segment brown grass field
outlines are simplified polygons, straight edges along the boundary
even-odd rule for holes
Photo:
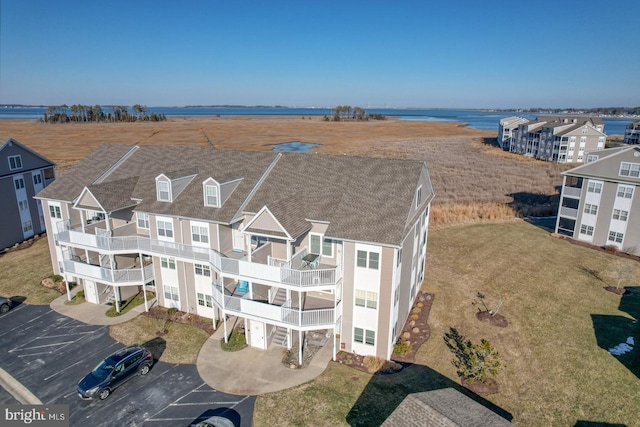
[[[204,117],[170,118],[165,122],[47,124],[32,120],[4,120],[0,122],[0,136],[14,138],[58,163],[58,174],[62,174],[72,165],[101,143],[185,145],[207,147],[210,140],[218,149],[271,150],[274,144],[296,141],[320,144],[313,152],[426,160],[436,195],[432,209],[431,221],[434,226],[489,220],[498,220],[517,216],[554,214],[557,204],[558,187],[562,182],[560,173],[569,167],[529,159],[502,151],[491,144],[496,132],[467,129],[463,124],[408,121],[390,119],[382,121],[354,122],[326,122],[320,117]]]

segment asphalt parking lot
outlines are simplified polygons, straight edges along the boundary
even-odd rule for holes
[[[69,404],[70,426],[140,426],[149,427],[188,426],[194,422],[212,415],[223,415],[231,419],[237,427],[252,426],[255,396],[241,396],[222,393],[205,384],[199,376],[195,365],[172,364],[157,362],[147,376],[134,378],[115,390],[106,401],[83,401],[76,394],[76,383],[105,357],[123,346],[109,336],[109,327],[88,325],[57,313],[48,307],[22,304],[0,318],[0,367],[20,382],[45,404]],[[15,399],[0,387],[0,403],[16,403]]]

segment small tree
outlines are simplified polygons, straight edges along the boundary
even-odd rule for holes
[[[500,360],[499,355],[488,340],[482,339],[480,344],[475,344],[463,337],[455,328],[451,327],[448,333],[444,334],[444,341],[448,348],[453,352],[454,356],[452,363],[456,368],[459,376],[466,379],[472,385],[476,380],[488,385],[498,373],[503,366]]]
[[[633,269],[629,263],[622,260],[617,260],[612,266],[611,270],[613,278],[616,280],[616,289],[620,289],[622,285],[629,277],[632,273]]]
[[[497,305],[495,309],[495,310],[489,308],[485,302],[486,297],[483,293],[477,292],[476,296],[480,301],[480,303],[484,308],[491,316],[495,316],[498,312],[502,306],[505,301],[509,300],[509,296],[505,294],[501,294]],[[476,304],[475,301],[474,304]]]

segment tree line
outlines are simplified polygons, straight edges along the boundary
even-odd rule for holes
[[[372,114],[368,114],[362,107],[353,107],[346,105],[342,106],[338,106],[331,109],[331,116],[327,115],[323,116],[325,121],[366,121],[371,119],[374,120],[385,120],[386,118],[384,115],[376,113]]]
[[[146,106],[138,104],[131,106],[106,106],[107,112],[99,105],[92,106],[77,104],[70,106],[64,104],[60,105],[49,106],[44,114],[42,121],[47,123],[112,122],[161,121],[165,121],[167,117],[163,114],[157,114],[150,112]]]

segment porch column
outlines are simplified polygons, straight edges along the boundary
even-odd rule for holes
[[[227,323],[227,321],[225,313],[223,312],[222,314],[224,326],[224,339],[225,343],[228,343]]]
[[[250,262],[252,262],[252,253],[251,240],[251,236],[249,235],[245,235],[245,239],[249,239],[248,240],[248,245],[246,240],[245,241],[245,246],[247,249],[247,260]]]
[[[64,276],[66,289],[67,295],[67,297],[68,301],[71,301],[70,289],[69,282],[67,275],[65,274]]]
[[[332,338],[333,342],[333,346],[332,359],[335,363],[337,354],[336,349],[336,329],[334,325],[333,332],[333,336]]]
[[[115,287],[114,285],[114,292],[116,305],[116,309],[117,313],[120,313],[120,294],[119,287]]]
[[[145,312],[147,312],[149,311],[148,306],[148,304],[146,292],[146,282],[145,284],[143,280],[143,289],[142,287],[143,292],[144,304],[145,308]]]
[[[292,248],[293,242],[289,242],[288,240],[286,247],[287,247],[287,261],[290,262],[291,262],[292,252]]]
[[[301,367],[303,362],[302,359],[302,355],[303,351],[302,346],[303,348],[302,335],[302,330],[299,330],[299,364]]]

